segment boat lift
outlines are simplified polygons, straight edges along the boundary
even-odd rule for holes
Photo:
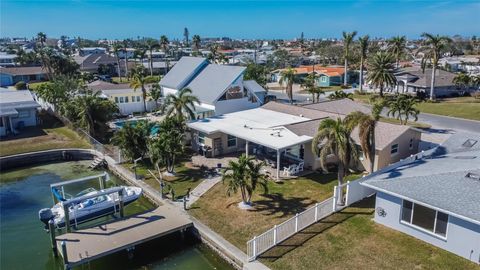
[[[50,185],[50,189],[52,193],[53,203],[54,205],[57,204],[59,200],[65,201],[65,193],[64,188],[65,186],[77,183],[83,182],[90,181],[93,179],[98,179],[99,183],[100,189],[102,189],[106,188],[106,182],[110,180],[110,178],[107,172],[103,172],[102,174],[95,175],[82,178],[54,183]],[[58,194],[59,189],[60,191],[61,189],[62,194]]]

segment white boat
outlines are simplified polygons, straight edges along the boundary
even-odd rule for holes
[[[75,225],[100,217],[112,214],[119,211],[120,199],[118,192],[107,194],[109,193],[123,188],[123,194],[121,199],[124,206],[128,205],[138,199],[142,193],[142,189],[138,187],[128,186],[123,186],[104,189],[98,191],[92,188],[87,189],[81,192],[74,197],[68,200],[59,195],[58,190],[52,188],[52,192],[59,198],[60,202],[56,204],[51,208],[46,208],[39,211],[39,218],[48,228],[48,222],[53,219],[54,224],[57,228],[61,228],[65,226],[65,213],[63,205],[65,203],[71,204],[69,207],[69,215],[70,224]]]

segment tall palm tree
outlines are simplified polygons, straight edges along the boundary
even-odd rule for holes
[[[424,33],[421,35],[424,39],[424,43],[425,47],[422,48],[425,54],[422,60],[422,67],[425,71],[426,64],[429,59],[432,66],[432,70],[430,92],[430,100],[435,100],[434,91],[435,83],[436,71],[438,64],[438,62],[442,55],[442,53],[446,48],[448,44],[452,41],[449,37],[445,36],[435,35],[427,33]]]
[[[359,88],[360,92],[363,92],[363,87],[364,79],[363,74],[364,76],[364,63],[367,56],[369,41],[369,36],[367,35],[364,36],[359,38],[360,52],[360,57],[361,55],[360,62],[360,67]]]
[[[138,65],[132,69],[130,77],[131,78],[130,87],[131,87],[135,90],[139,88],[141,89],[142,93],[144,107],[144,111],[147,112],[146,100],[147,94],[145,86],[146,82],[147,72],[146,68],[142,65]]]
[[[382,52],[377,52],[368,64],[368,68],[369,72],[368,71],[367,79],[369,83],[373,84],[373,86],[380,89],[380,96],[384,97],[383,96],[383,92],[386,87],[392,87],[397,84],[396,76],[395,78],[394,73],[394,68],[393,64],[394,60],[390,53]]]
[[[355,143],[351,137],[352,126],[344,120],[337,118],[336,120],[328,118],[322,121],[319,126],[317,133],[314,137],[312,143],[312,152],[316,153],[320,158],[320,162],[323,169],[327,171],[327,160],[330,155],[334,155],[338,161],[338,184],[342,185],[352,160],[355,160],[357,156],[357,152]],[[343,188],[338,188],[338,204],[343,205]]]
[[[125,75],[127,78],[128,74],[128,53],[127,48],[128,50],[128,44],[127,40],[124,40],[122,44],[123,45],[122,48],[123,53],[124,51],[125,65]]]
[[[117,69],[120,82],[122,82],[122,78],[120,62],[119,54],[122,49],[122,45],[118,43],[115,43],[113,46],[113,52],[115,56],[117,64]]]
[[[395,37],[390,38],[392,39],[387,40],[388,47],[388,51],[394,55],[395,56],[396,64],[396,68],[400,68],[399,67],[400,60],[406,49],[406,41],[407,41],[405,36],[397,36]]]
[[[198,51],[200,49],[201,39],[199,35],[193,35],[192,40],[193,43],[195,47],[195,50]]]
[[[158,101],[162,96],[161,88],[159,84],[157,83],[155,83],[150,86],[150,91],[148,94],[148,95],[155,103],[156,107],[158,107]]]
[[[380,101],[375,103],[374,103],[370,114],[366,114],[359,111],[353,112],[346,116],[345,121],[350,125],[354,127],[358,127],[360,142],[362,150],[366,157],[369,162],[369,172],[373,173],[374,169],[375,157],[375,128],[380,118],[380,114],[384,107],[384,101]]]
[[[399,120],[401,124],[406,125],[410,117],[413,117],[416,122],[418,119],[418,115],[420,112],[415,106],[417,103],[416,99],[410,96],[405,95],[400,93],[395,99],[391,100],[388,104],[389,109],[387,113],[387,117],[391,115],[395,117]]]
[[[228,165],[222,177],[222,180],[227,182],[227,196],[237,193],[239,189],[241,194],[243,204],[247,205],[251,205],[251,200],[253,193],[258,185],[261,185],[264,189],[265,192],[267,192],[267,183],[266,179],[264,175],[260,173],[261,169],[264,164],[255,162],[253,157],[242,154],[237,161],[231,160]]]
[[[348,59],[350,55],[350,47],[357,33],[357,31],[350,32],[350,33],[343,31],[342,36],[343,34],[344,46],[344,83],[345,87],[347,85],[348,71]]]
[[[178,95],[168,94],[165,99],[162,110],[168,116],[174,115],[178,118],[184,119],[188,115],[191,119],[195,119],[195,105],[200,103],[199,99],[195,96],[191,95],[192,90],[188,88],[184,88],[178,92]]]
[[[293,85],[296,73],[296,70],[292,68],[287,68],[280,73],[281,79],[280,77],[279,83],[280,85],[284,85],[285,83],[286,91],[286,92],[289,98],[291,104],[292,102],[293,104]]]
[[[166,72],[170,71],[169,70],[169,58],[168,60],[169,54],[169,42],[168,38],[164,35],[163,34],[160,38],[160,45],[165,54],[166,66]]]
[[[219,46],[216,44],[214,44],[210,46],[210,51],[209,58],[212,63],[216,63],[217,61]]]
[[[41,46],[41,47],[45,47],[45,44],[47,39],[47,35],[45,33],[41,32],[40,31],[37,35],[37,41],[40,42]]]
[[[148,50],[149,54],[149,63],[150,75],[153,76],[153,51],[160,46],[155,39],[150,38],[145,41],[145,48]]]
[[[316,95],[319,95],[323,93],[323,91],[320,87],[316,86],[316,80],[318,77],[319,76],[315,73],[313,72],[309,74],[308,74],[301,86],[308,92],[312,95],[312,103],[315,103],[316,98],[315,100]]]

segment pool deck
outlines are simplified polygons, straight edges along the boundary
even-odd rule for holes
[[[150,211],[143,213],[134,215],[121,220],[91,228],[80,230],[65,234],[56,237],[59,252],[62,253],[62,242],[65,241],[66,247],[66,259],[63,253],[62,255],[68,269],[86,263],[90,261],[128,248],[174,232],[181,231],[193,226],[193,222],[184,214],[180,212],[173,206],[165,204]]]

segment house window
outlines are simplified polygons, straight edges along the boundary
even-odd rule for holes
[[[413,138],[411,138],[409,144],[409,149],[413,149]]]
[[[30,111],[28,110],[19,110],[18,113],[17,117],[20,118],[25,118],[30,117]]]
[[[321,82],[327,82],[327,77],[326,76],[322,76],[321,78]]]
[[[398,144],[393,144],[391,147],[391,155],[394,155],[398,153]]]
[[[115,97],[115,103],[119,103],[119,101],[118,97]]]
[[[127,96],[125,96],[125,103],[128,103],[129,101],[129,97]]]
[[[120,97],[120,103],[124,103],[124,97]]]
[[[198,144],[203,145],[205,142],[205,133],[199,132],[198,134],[198,138],[197,140]]]
[[[135,96],[131,96],[132,103],[133,102],[135,102]]]
[[[237,138],[234,136],[228,135],[227,140],[227,146],[230,147],[235,147],[237,144]]]
[[[3,121],[4,123],[3,118],[4,117],[0,117],[0,127],[3,127],[4,126]]]
[[[140,102],[140,96],[137,96],[137,102]]]
[[[427,231],[446,238],[447,227],[448,221],[448,214],[438,211],[403,199],[401,215],[401,221]]]

